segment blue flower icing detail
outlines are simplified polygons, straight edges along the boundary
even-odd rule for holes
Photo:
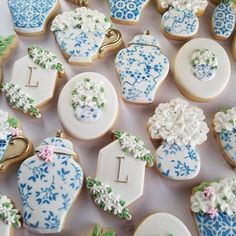
[[[0,139],[0,161],[3,159],[4,155],[9,144],[11,140],[12,136],[13,135],[6,135]]]

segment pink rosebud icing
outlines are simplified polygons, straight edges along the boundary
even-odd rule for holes
[[[50,145],[47,145],[43,147],[38,153],[39,157],[43,160],[47,162],[52,162],[55,155],[54,154],[54,147]]]
[[[22,134],[22,130],[21,129],[17,127],[18,128],[13,128],[11,131],[11,133],[13,137],[17,137],[21,135]]]
[[[218,216],[218,209],[214,208],[210,208],[207,213],[211,219],[212,219]]]
[[[210,198],[214,196],[215,196],[215,189],[211,186],[207,187],[206,187],[204,191],[205,192],[203,192],[206,197]]]

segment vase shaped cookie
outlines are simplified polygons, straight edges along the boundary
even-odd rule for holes
[[[205,142],[207,138],[207,134],[209,130],[205,121],[205,117],[202,110],[200,108],[193,106],[181,99],[175,99],[167,103],[162,103],[157,107],[153,116],[148,120],[148,130],[152,139],[161,140],[162,144],[157,149],[155,157],[157,170],[166,178],[174,180],[186,180],[195,178],[198,174],[200,169],[200,157],[198,152],[196,146]]]
[[[24,136],[22,131],[20,125],[19,121],[9,116],[8,113],[0,109],[0,173],[3,172],[7,171],[8,168],[12,165],[18,162],[22,161],[32,154],[33,148],[32,146],[32,142]]]
[[[170,214],[166,213],[155,213],[146,218],[139,226],[134,234],[134,236],[147,236],[145,235],[152,236],[191,236],[191,235],[189,231],[182,221],[180,220],[176,217]]]
[[[35,45],[33,45],[28,48],[28,55],[16,61],[13,67],[12,72],[11,79],[10,83],[5,83],[1,85],[0,89],[6,94],[6,98],[10,106],[34,117],[38,118],[42,117],[40,113],[39,108],[47,103],[53,99],[58,77],[64,75],[64,69],[62,63],[58,61],[55,55]],[[19,76],[19,71],[21,71],[21,76]]]
[[[143,11],[143,10],[150,1],[151,0],[108,0],[108,2],[110,9],[111,14],[111,18],[114,22],[124,24],[133,24],[138,23],[138,22]]]
[[[155,97],[155,93],[167,76],[169,71],[169,63],[168,59],[162,52],[158,41],[155,37],[148,35],[148,31],[143,35],[137,35],[130,43],[128,48],[122,50],[117,54],[115,62],[116,67],[122,86],[122,95],[123,99],[129,102],[146,104],[147,103],[152,103]]]
[[[185,40],[190,38],[196,34],[198,30],[199,26],[199,21],[197,17],[203,15],[208,4],[208,0],[186,0],[182,1],[178,0],[157,0],[157,8],[160,13],[164,13],[162,17],[161,24],[161,28],[165,36],[171,39],[180,40]]]
[[[118,30],[114,29],[109,19],[104,14],[97,11],[82,7],[59,15],[53,20],[51,28],[55,35],[56,40],[63,54],[68,60],[69,63],[82,65],[91,63],[93,60],[109,51],[117,48],[121,46],[122,41],[121,34]]]
[[[214,38],[218,40],[225,40],[229,38],[233,32],[235,24],[235,17],[234,10],[234,6],[236,3],[234,0],[221,0],[219,4],[214,11],[213,14],[211,22],[211,32]]]
[[[3,236],[14,236],[14,228],[20,228],[22,224],[22,219],[18,209],[15,208],[13,203],[12,202],[8,197],[4,195],[0,195],[0,235]]]
[[[116,140],[107,146],[100,150],[98,157],[98,162],[97,167],[96,178],[88,177],[87,180],[87,188],[96,205],[103,210],[122,219],[131,220],[132,217],[127,207],[129,205],[142,196],[144,186],[145,166],[150,167],[153,165],[153,160],[150,151],[146,149],[144,142],[137,137],[120,131],[113,131]]]
[[[188,98],[195,101],[202,102],[206,102],[215,98],[221,94],[224,90],[229,82],[231,73],[231,66],[229,58],[226,52],[222,46],[215,41],[210,39],[204,38],[197,38],[199,39],[194,39],[185,44],[178,52],[175,59],[174,70],[174,77],[176,84],[181,92]]]
[[[204,182],[200,185],[194,188],[191,199],[191,209],[193,213],[199,233],[199,236],[229,236],[236,235],[236,180],[235,176],[233,177],[227,178],[220,181],[210,182]]]
[[[75,160],[76,156],[71,142],[62,137],[62,133],[59,131],[56,137],[50,137],[45,139],[35,151],[35,155],[24,161],[20,167],[18,173],[18,184],[23,206],[23,218],[25,227],[33,231],[41,233],[54,233],[61,232],[65,221],[66,216],[72,204],[80,192],[83,182],[83,171],[79,163]]]
[[[56,14],[59,9],[59,0],[8,0],[8,4],[14,25],[15,31],[20,34],[27,36],[32,36],[44,34],[46,32],[46,28],[49,21]]]

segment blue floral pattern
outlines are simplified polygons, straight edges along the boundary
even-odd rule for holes
[[[83,179],[83,171],[79,164],[75,162],[71,155],[67,154],[57,153],[53,162],[46,162],[42,160],[36,155],[24,161],[21,166],[18,173],[18,183],[23,205],[23,216],[26,227],[42,233],[53,233],[60,232],[69,208],[82,187]],[[52,145],[56,147],[63,147],[64,149],[72,151],[73,147],[70,141],[60,138],[49,138],[44,140],[44,142],[40,145]]]
[[[175,144],[169,144],[165,142],[157,149],[156,154],[157,168],[158,170],[164,177],[175,180],[184,180],[191,179],[197,176],[198,173],[200,169],[200,158],[198,153],[194,147],[190,145],[184,146],[180,146],[174,143]]]
[[[12,137],[11,135],[6,135],[0,139],[0,162],[3,160],[4,156],[5,153],[10,141]]]

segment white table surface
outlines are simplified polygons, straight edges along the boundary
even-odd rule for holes
[[[107,214],[95,206],[85,187],[69,212],[63,233],[56,235],[73,236],[87,235],[94,223],[98,223],[105,227],[112,228],[121,236],[131,236],[133,231],[145,217],[156,212],[168,212],[178,217],[187,225],[193,236],[198,234],[191,214],[189,201],[192,187],[204,180],[212,180],[225,177],[234,173],[224,160],[219,151],[213,136],[209,133],[207,142],[198,147],[201,157],[202,164],[200,174],[196,179],[184,182],[179,182],[167,180],[161,177],[154,168],[146,170],[144,195],[129,207],[134,219],[129,223]],[[26,136],[32,139],[35,147],[46,137],[53,136],[61,127],[57,113],[57,99],[61,89],[67,80],[81,72],[92,71],[100,73],[107,77],[115,87],[119,96],[120,108],[119,116],[114,128],[123,130],[138,135],[144,139],[150,149],[154,152],[155,148],[149,138],[145,125],[148,119],[153,113],[156,106],[161,102],[166,102],[173,98],[182,97],[174,82],[171,72],[158,91],[155,101],[152,105],[134,105],[126,103],[121,99],[121,87],[115,71],[114,60],[116,53],[112,53],[97,61],[91,66],[71,66],[66,62],[54,40],[53,33],[48,30],[45,36],[37,37],[19,37],[19,45],[15,52],[4,66],[4,81],[9,82],[12,66],[15,60],[25,55],[27,46],[33,43],[44,47],[57,54],[60,60],[64,61],[66,70],[66,78],[62,79],[58,87],[54,101],[49,104],[42,109],[43,118],[38,120],[31,118],[11,109],[1,94],[0,108],[8,111],[22,122]],[[167,40],[160,31],[160,24],[161,16],[157,11],[153,0],[144,11],[139,24],[131,26],[115,25],[123,33],[123,38],[126,45],[137,34],[149,29],[152,35],[157,36],[164,53],[169,57],[172,68],[174,58],[178,50],[184,43]],[[232,38],[224,42],[219,42],[226,50],[230,58],[232,66],[232,73],[230,82],[223,94],[213,101],[201,104],[193,103],[204,110],[210,127],[215,112],[225,107],[234,106],[236,97],[235,91],[236,85],[236,63],[233,59],[231,50]],[[105,137],[92,141],[80,141],[69,137],[73,142],[86,175],[95,176],[98,150],[111,142],[109,133]],[[22,208],[16,180],[16,173],[19,165],[16,165],[5,174],[0,174],[0,193],[5,194],[12,198],[20,209]],[[10,15],[7,5],[7,0],[0,0],[0,34],[6,35],[14,32]],[[196,37],[211,37],[209,31],[209,24],[214,7],[210,3],[206,13],[200,20],[200,29]],[[90,7],[109,15],[109,8],[105,0],[90,0]],[[38,236],[38,234],[28,232],[25,228],[15,231],[15,236]],[[64,0],[60,0],[63,11],[72,9],[76,6]]]

